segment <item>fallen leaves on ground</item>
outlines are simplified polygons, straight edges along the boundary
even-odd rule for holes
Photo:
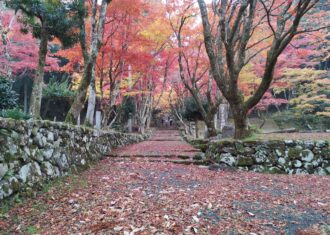
[[[66,178],[46,192],[33,199],[29,199],[11,209],[9,213],[0,217],[0,230],[6,231],[10,234],[32,233],[51,234],[115,234],[131,235],[136,234],[264,234],[309,234],[308,231],[319,232],[323,229],[329,229],[330,221],[330,178],[325,176],[307,175],[278,175],[244,172],[212,171],[206,168],[192,165],[181,165],[165,162],[152,162],[141,159],[133,161],[130,157],[117,162],[115,158],[107,158],[83,173]],[[182,141],[178,136],[169,131],[163,135],[158,134],[150,141],[116,150],[134,153],[148,153],[165,146],[166,150],[158,150],[162,153],[169,151],[177,153],[185,149],[194,149]],[[172,142],[167,137],[170,133]],[[165,145],[163,141],[168,141]]]
[[[281,232],[291,234],[299,229],[304,229],[316,224],[330,224],[329,218],[330,208],[329,177],[313,176],[296,176],[261,174],[246,172],[215,172],[195,166],[176,165],[171,163],[131,162],[129,161],[117,162],[107,159],[80,175],[80,180],[88,183],[72,189],[68,183],[57,187],[35,199],[29,199],[22,205],[18,205],[11,210],[7,219],[1,219],[1,223],[7,222],[7,229],[12,233],[20,233],[30,226],[36,227],[40,233],[53,234],[73,233],[142,234],[220,234],[232,231],[236,234],[245,234],[249,232],[260,234],[275,234]]]

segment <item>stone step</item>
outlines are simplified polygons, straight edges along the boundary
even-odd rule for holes
[[[157,158],[147,158],[136,157],[129,159],[129,161],[133,161],[152,162],[156,162],[154,163],[164,162],[177,164],[190,165],[208,165],[208,163],[207,162],[203,160],[181,159],[176,158],[172,159],[159,157]],[[111,160],[116,161],[120,161],[118,162],[124,161],[128,161],[128,158],[124,157],[116,157]]]
[[[118,153],[109,154],[107,157],[115,158],[119,157],[126,158],[164,158],[174,158],[187,159],[191,158],[198,153],[201,153],[198,151],[188,151],[175,154],[177,153],[161,154],[128,154],[122,153],[124,154]],[[196,153],[192,155],[191,153]]]

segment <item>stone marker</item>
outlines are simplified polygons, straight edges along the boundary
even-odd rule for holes
[[[222,130],[222,138],[230,138],[234,137],[235,131],[235,127],[231,125],[225,125]]]
[[[128,132],[131,133],[132,131],[132,113],[129,113],[128,124],[127,123],[128,127]]]
[[[96,121],[95,119],[96,123],[96,126],[95,124],[96,129],[101,129],[101,123],[102,119],[101,116],[102,118],[101,111],[96,111],[96,119],[95,117]]]

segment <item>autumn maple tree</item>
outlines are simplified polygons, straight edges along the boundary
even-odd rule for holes
[[[79,26],[80,24],[79,42],[81,47],[84,63],[84,68],[83,77],[78,89],[77,94],[71,107],[66,117],[66,122],[75,123],[79,116],[82,109],[83,109],[86,99],[87,94],[87,90],[91,82],[95,76],[95,65],[98,54],[100,49],[102,45],[102,37],[106,18],[106,14],[108,6],[112,0],[102,0],[100,7],[97,0],[93,0],[91,6],[90,25],[90,29],[91,33],[89,45],[87,39],[86,34],[86,30],[85,17],[87,13],[87,7],[84,0],[80,0],[78,4],[80,10],[78,16]],[[92,123],[86,123],[90,125]]]
[[[208,7],[204,0],[198,0],[203,23],[205,46],[209,58],[212,74],[219,88],[231,106],[235,123],[235,138],[243,138],[249,135],[247,120],[247,115],[250,109],[257,105],[271,85],[278,58],[289,44],[296,36],[307,32],[311,32],[320,29],[299,27],[304,16],[317,4],[318,0],[294,1],[277,1],[251,0],[239,2],[229,1],[214,1],[212,5],[213,14],[216,19],[216,24],[211,24],[208,11]],[[246,100],[238,85],[238,79],[241,72],[244,67],[261,52],[266,50],[267,55],[262,74],[260,83],[254,92]],[[257,41],[252,41],[254,33],[259,30],[265,30],[265,37]],[[270,44],[260,48],[263,42],[269,40]]]
[[[176,39],[177,56],[177,60],[179,71],[179,76],[185,88],[189,91],[197,106],[202,118],[206,125],[208,130],[208,135],[211,137],[216,135],[214,116],[218,112],[218,107],[223,98],[219,95],[216,95],[216,87],[214,86],[212,76],[209,72],[209,65],[205,51],[202,35],[202,29],[196,20],[197,12],[193,1],[188,1],[184,6],[180,8],[180,3],[173,1],[168,1],[167,6],[170,24]],[[207,106],[204,105],[204,99],[207,103]]]

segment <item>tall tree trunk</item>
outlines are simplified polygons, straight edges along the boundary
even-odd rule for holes
[[[89,86],[92,75],[93,66],[94,62],[90,60],[86,66],[83,78],[81,83],[78,89],[77,94],[73,103],[66,117],[65,121],[71,123],[76,123],[76,121],[79,115],[85,104],[87,92],[87,90]]]
[[[250,134],[250,132],[248,128],[247,116],[247,112],[242,108],[239,106],[231,105],[232,111],[233,111],[233,115],[235,127],[235,133],[234,138],[237,139],[243,139],[249,136]]]
[[[93,0],[93,5],[91,21],[91,26],[92,30],[91,33],[90,52],[88,55],[86,47],[85,29],[83,26],[81,29],[82,31],[80,35],[80,43],[83,51],[84,57],[84,74],[82,80],[78,89],[77,95],[66,117],[65,121],[71,123],[75,123],[80,113],[84,106],[86,100],[87,92],[89,85],[90,85],[95,68],[96,59],[99,51],[102,45],[102,39],[106,14],[107,6],[111,1],[107,0],[103,0],[100,9],[100,14],[97,26],[96,25],[96,14],[98,6],[96,0]]]
[[[42,95],[43,83],[44,75],[44,71],[46,60],[47,52],[48,40],[48,36],[45,28],[43,27],[41,30],[41,37],[38,56],[39,56],[38,61],[38,65],[36,77],[34,78],[32,91],[30,101],[30,112],[33,117],[38,119],[40,118],[40,114]]]
[[[115,106],[117,97],[118,97],[120,91],[117,83],[114,83],[110,88],[110,97],[109,103],[105,109],[104,112],[104,116],[102,122],[102,126],[105,127],[107,126],[111,115],[113,113]]]
[[[96,97],[95,80],[95,74],[93,76],[94,78],[93,78],[89,87],[89,91],[88,106],[86,115],[85,122],[84,124],[87,126],[91,126],[91,128],[94,124],[94,115],[95,113]],[[93,72],[94,74],[95,72],[95,71]]]
[[[211,117],[206,119],[205,122],[205,124],[207,128],[208,137],[213,137],[217,135],[217,133],[215,127],[214,118],[211,114]]]
[[[29,113],[28,108],[28,89],[27,84],[28,80],[26,76],[23,80],[24,80],[24,113],[28,114]]]

